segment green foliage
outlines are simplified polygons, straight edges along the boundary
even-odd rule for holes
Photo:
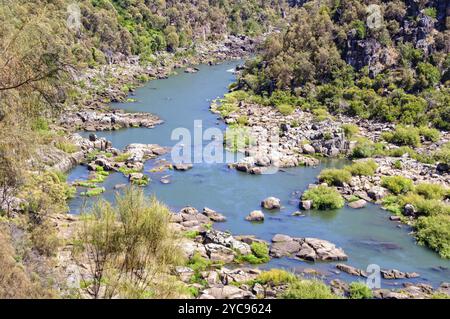
[[[124,162],[128,160],[130,158],[130,154],[126,153],[124,153],[117,155],[114,159],[114,160],[116,163],[120,162]]]
[[[292,105],[286,104],[281,104],[277,106],[277,107],[280,113],[286,116],[292,114],[295,110],[295,109]]]
[[[91,197],[97,196],[105,192],[107,190],[103,187],[96,187],[98,188],[93,188],[88,190],[85,192],[80,193],[80,196],[84,196]]]
[[[419,132],[420,136],[424,137],[425,140],[433,142],[437,142],[440,139],[441,135],[439,130],[432,128],[427,127],[425,126],[421,126],[423,127],[419,127]]]
[[[426,183],[419,183],[415,188],[415,192],[418,194],[423,196],[427,199],[434,199],[441,200],[443,199],[450,194],[450,190],[440,184]]]
[[[409,193],[400,197],[400,202],[401,206],[405,206],[407,204],[413,205],[418,215],[431,216],[433,215],[450,214],[450,206],[442,201],[434,199],[425,199],[424,197],[414,193]]]
[[[333,188],[322,185],[318,186],[310,189],[305,192],[302,197],[303,200],[312,200],[312,208],[320,210],[325,210],[342,208],[344,206],[345,202],[339,192]]]
[[[351,180],[352,175],[348,170],[344,169],[324,169],[320,174],[318,178],[320,182],[324,182],[328,184],[329,185],[339,186],[343,186],[344,184],[348,184]]]
[[[410,179],[406,178],[402,176],[386,176],[382,178],[382,180],[381,185],[389,190],[393,193],[397,195],[406,193],[412,190],[414,186],[413,181]]]
[[[340,127],[343,129],[345,136],[349,139],[353,137],[359,133],[359,131],[360,131],[358,126],[354,124],[344,124]]]
[[[111,298],[119,296],[130,298],[136,298],[146,296],[161,297],[166,295],[173,296],[169,289],[165,286],[168,282],[168,274],[171,267],[182,264],[182,260],[175,234],[170,226],[170,210],[154,198],[147,199],[139,189],[130,188],[122,195],[117,195],[114,206],[104,201],[97,202],[90,211],[82,216],[82,223],[76,238],[74,249],[75,260],[88,261],[91,266],[88,270],[92,282],[86,286],[85,292],[95,298]],[[137,273],[146,274],[146,276],[136,276]],[[162,283],[160,278],[166,278]]]
[[[432,7],[428,7],[427,9],[426,7],[423,11],[424,14],[434,19],[436,19],[437,15],[437,11],[436,8]]]
[[[352,174],[350,175],[357,176],[372,176],[376,173],[375,172],[378,167],[378,165],[375,161],[371,160],[367,160],[363,161],[360,161],[356,162],[349,166],[346,166],[345,169],[346,170]]]
[[[300,280],[290,285],[286,291],[281,295],[281,298],[288,299],[337,299],[337,296],[333,294],[328,286],[321,281],[315,279],[311,280]]]
[[[416,147],[420,145],[420,137],[418,129],[411,127],[397,126],[394,132],[389,132],[383,133],[383,137],[386,141],[397,145],[404,146],[409,146]]]
[[[450,258],[450,215],[442,214],[444,215],[440,215],[425,217],[420,217],[415,224],[416,234],[417,239],[420,244],[426,245],[439,253],[442,258]]]
[[[189,239],[195,239],[199,234],[199,232],[194,230],[190,231],[186,231],[184,234],[184,238],[185,237]]]
[[[235,258],[236,263],[242,263],[246,262],[252,264],[260,264],[269,262],[270,259],[269,254],[269,247],[264,243],[255,242],[251,244],[251,246],[252,254],[244,255],[240,255]]]
[[[270,269],[272,270],[264,271],[260,274],[258,276],[255,281],[263,285],[277,286],[280,285],[293,283],[297,281],[298,280],[297,276],[292,273],[279,269]]]
[[[356,158],[367,158],[385,154],[384,149],[384,145],[380,143],[375,143],[365,138],[359,138],[358,140],[357,138],[357,143],[354,149],[353,149],[351,157]]]
[[[201,272],[209,269],[213,267],[213,263],[208,259],[202,257],[200,253],[196,252],[187,263],[187,266],[194,270],[194,272]]]
[[[352,282],[349,286],[349,297],[352,299],[372,299],[373,295],[372,291],[365,283],[361,282]]]
[[[55,144],[55,147],[67,153],[71,154],[76,152],[80,149],[75,144],[65,141],[60,141]]]

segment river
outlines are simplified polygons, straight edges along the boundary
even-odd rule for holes
[[[438,286],[441,282],[450,280],[450,261],[441,259],[438,254],[415,243],[408,227],[389,221],[389,214],[371,203],[364,209],[357,210],[346,207],[337,211],[323,212],[309,211],[302,217],[292,216],[293,212],[298,211],[298,197],[313,182],[324,167],[338,167],[344,165],[345,161],[324,161],[318,168],[302,167],[284,170],[272,175],[250,175],[229,169],[225,163],[217,164],[198,163],[188,172],[167,171],[163,173],[148,173],[149,168],[155,164],[153,160],[146,163],[145,171],[153,180],[145,189],[146,193],[154,195],[175,210],[189,205],[201,210],[206,206],[225,215],[228,220],[224,223],[216,223],[215,228],[230,231],[234,234],[251,234],[269,241],[273,235],[280,233],[298,237],[316,237],[330,241],[343,249],[349,257],[348,264],[363,269],[372,264],[377,264],[383,269],[396,269],[406,272],[418,272],[422,276],[416,280]],[[172,131],[177,128],[187,128],[193,133],[196,120],[202,120],[203,129],[214,127],[225,129],[225,125],[209,109],[210,101],[227,93],[227,87],[236,78],[228,70],[236,66],[240,61],[233,61],[214,66],[199,65],[200,72],[193,74],[181,73],[162,80],[153,80],[135,91],[135,103],[118,103],[111,106],[131,111],[152,112],[166,122],[152,129],[135,128],[106,132],[96,132],[97,136],[106,138],[112,142],[114,147],[121,149],[132,143],[158,144],[164,146],[172,146],[179,141],[171,139]],[[263,266],[267,268],[280,267],[295,271],[312,268],[326,274],[328,279],[337,277],[349,281],[355,281],[359,278],[343,274],[336,274],[335,263],[309,263],[288,258],[275,259]],[[259,210],[261,200],[269,196],[274,196],[281,199],[283,208],[275,212],[266,212],[265,223],[255,224],[243,220],[252,210]],[[113,201],[114,185],[128,181],[120,172],[111,175],[103,185],[107,190],[102,197]],[[94,200],[77,197],[70,202],[71,213],[78,214],[85,205]],[[88,172],[85,166],[78,166],[69,174],[69,182],[78,179],[87,178]],[[414,282],[412,279],[382,281],[383,286],[399,285],[404,281]],[[160,184],[160,176],[171,174],[171,184]],[[162,157],[170,160],[170,154]]]

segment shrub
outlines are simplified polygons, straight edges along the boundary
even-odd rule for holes
[[[89,264],[88,271],[90,281],[84,290],[94,298],[103,298],[124,297],[133,298],[146,296],[159,297],[171,293],[162,286],[167,282],[170,269],[175,266],[183,263],[176,235],[170,225],[171,214],[169,209],[154,198],[147,199],[141,190],[134,188],[129,188],[124,194],[116,196],[115,207],[103,200],[96,203],[90,211],[82,216],[82,221],[75,242],[73,258],[77,261]]]
[[[434,128],[430,128],[425,126],[423,126],[419,128],[419,134],[424,137],[425,140],[429,141],[436,142],[439,140],[441,136],[440,131]]]
[[[325,109],[322,108],[312,109],[312,114],[314,115],[314,119],[319,122],[325,121],[326,120],[330,118],[330,116],[329,112]]]
[[[275,286],[285,284],[293,283],[297,281],[298,281],[298,279],[296,275],[287,271],[279,269],[270,269],[272,270],[265,271],[258,275],[258,276],[255,281],[263,285],[268,285]]]
[[[351,173],[348,171],[344,169],[324,169],[320,174],[318,178],[321,182],[325,182],[329,185],[339,186],[343,186],[346,182],[348,184],[351,180]]]
[[[234,261],[238,263],[242,263],[246,262],[252,264],[259,264],[266,263],[270,260],[269,253],[269,249],[267,245],[268,244],[255,242],[251,244],[251,247],[252,253],[247,255],[238,255]]]
[[[350,166],[345,167],[345,169],[351,173],[351,175],[358,176],[372,176],[376,173],[375,172],[378,167],[378,165],[375,161],[371,160],[366,160],[368,161],[359,161],[354,163]]]
[[[365,283],[361,282],[352,282],[349,286],[349,297],[352,299],[369,299],[373,298],[373,295],[372,291]]]
[[[312,207],[315,209],[321,210],[336,209],[344,207],[345,202],[343,198],[338,191],[333,188],[322,185],[313,188],[308,190],[303,194],[302,199],[305,200],[312,200]]]
[[[449,165],[450,165],[450,143],[448,143],[443,146],[437,151],[433,154],[433,157],[437,162],[442,163]]]
[[[382,137],[388,142],[401,146],[409,146],[416,147],[420,145],[420,137],[418,129],[411,127],[397,126],[394,132],[389,132],[383,133]]]
[[[187,266],[194,270],[194,272],[199,272],[204,271],[211,268],[213,266],[212,261],[203,257],[202,257],[200,253],[196,252],[187,263]]]
[[[285,299],[335,299],[338,297],[332,293],[329,287],[319,280],[315,279],[311,280],[301,280],[289,285],[289,288],[283,293],[281,297]]]
[[[285,115],[289,115],[293,113],[295,111],[295,107],[291,105],[287,104],[280,104],[282,105],[278,105],[277,108],[281,114]]]
[[[445,187],[439,184],[425,183],[419,183],[415,188],[415,192],[423,196],[427,199],[443,199],[449,194],[449,190]]]
[[[352,152],[352,153],[351,157],[356,158],[367,158],[372,157],[376,155],[383,155],[384,153],[384,148],[383,144],[379,143],[374,143],[371,141],[365,138],[359,138],[355,147]]]
[[[414,186],[412,180],[401,176],[387,176],[389,177],[384,177],[383,176],[381,185],[389,190],[393,193],[397,195],[406,193],[412,190]]]
[[[340,127],[343,129],[345,136],[349,139],[353,137],[354,136],[359,133],[359,128],[357,125],[353,124],[345,124]]]
[[[433,199],[427,199],[417,194],[412,193],[408,193],[400,198],[400,203],[403,207],[407,204],[413,205],[416,210],[418,214],[428,216],[444,214],[450,214],[450,205],[446,204],[441,201]]]
[[[415,224],[416,234],[417,239],[420,244],[426,245],[439,253],[442,258],[450,258],[450,215],[444,215],[431,216],[427,217],[420,217]]]

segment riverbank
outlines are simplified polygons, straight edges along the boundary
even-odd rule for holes
[[[102,157],[102,156],[108,159],[108,161],[113,163],[114,165],[115,161],[112,159],[116,156],[120,155],[121,154],[111,156],[107,150],[106,150],[101,154],[96,154],[96,156]],[[182,175],[178,176],[179,179],[190,178],[189,175],[187,175],[183,177],[185,175]],[[169,171],[166,173],[172,175],[172,171]],[[241,223],[245,223],[244,219],[242,217]],[[215,287],[220,289],[220,285],[223,285],[223,283],[219,283],[219,287]],[[179,174],[190,174],[189,172],[185,173],[182,172]],[[147,166],[146,170],[150,170],[152,169]],[[248,213],[249,211],[244,210],[243,213]],[[196,167],[194,167],[193,171],[196,171]],[[258,201],[262,200],[262,197],[258,199]],[[189,201],[184,201],[184,206],[187,202]],[[176,184],[176,176],[175,179],[175,186]],[[163,125],[167,125],[170,123],[167,123]],[[142,130],[146,130],[143,127]],[[166,168],[164,169],[168,170],[170,169]],[[95,162],[94,160],[94,164],[96,165]],[[131,142],[134,140],[130,140]],[[232,174],[230,173],[228,172],[228,174]],[[191,199],[189,199],[190,203]],[[217,289],[213,290],[216,291]],[[93,171],[92,171],[92,172],[96,173]],[[165,174],[164,171],[163,174]],[[270,217],[269,220],[270,222]]]

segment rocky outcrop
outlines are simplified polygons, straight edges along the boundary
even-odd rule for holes
[[[325,240],[313,238],[293,238],[289,236],[277,234],[272,239],[272,244],[270,251],[271,256],[278,258],[285,256],[294,256],[300,259],[314,262],[319,261],[330,261],[347,260],[347,256],[341,248],[338,248],[333,244]]]
[[[158,117],[149,113],[129,113],[119,110],[113,110],[108,112],[104,112],[93,110],[84,110],[73,113],[65,112],[60,119],[60,125],[71,130],[100,131],[118,130],[123,128],[138,127],[152,128],[164,122],[158,118]]]

